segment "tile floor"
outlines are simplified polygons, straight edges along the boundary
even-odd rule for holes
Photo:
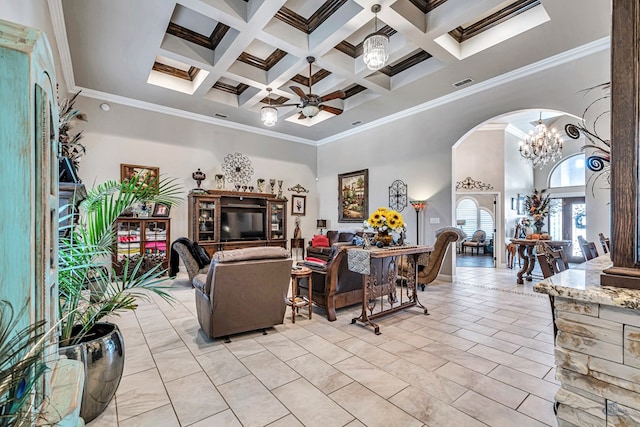
[[[172,285],[176,303],[172,306],[158,299],[142,304],[137,311],[115,319],[123,333],[126,345],[125,372],[115,398],[101,416],[89,423],[89,427],[136,426],[350,426],[557,426],[552,403],[559,384],[555,380],[551,316],[548,297],[532,293],[530,282],[517,287],[514,270],[459,268],[456,284],[435,282],[419,293],[420,301],[429,308],[429,317],[416,307],[379,320],[382,335],[375,336],[371,328],[349,322],[358,310],[350,308],[338,311],[338,321],[328,322],[319,308],[315,308],[312,321],[301,313],[293,325],[288,311],[284,324],[268,330],[268,336],[257,332],[234,336],[228,345],[221,340],[210,341],[201,335],[195,314],[194,297],[186,279],[179,276]]]

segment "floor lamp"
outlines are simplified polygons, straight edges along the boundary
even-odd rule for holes
[[[415,209],[417,217],[416,228],[416,244],[420,245],[419,244],[419,220],[420,212],[425,208],[427,204],[427,200],[411,200],[410,202],[414,209]]]

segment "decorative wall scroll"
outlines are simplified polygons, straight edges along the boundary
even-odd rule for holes
[[[456,190],[462,189],[467,190],[482,190],[484,191],[489,190],[493,190],[493,185],[484,183],[483,182],[474,180],[470,177],[466,177],[464,180],[456,182]]]
[[[309,191],[299,184],[297,184],[294,186],[287,189],[290,191],[294,191],[297,193],[309,193]]]
[[[242,184],[247,185],[251,178],[254,172],[251,162],[248,157],[245,156],[238,152],[231,154],[229,154],[224,158],[224,162],[222,166],[222,170],[228,183],[232,183],[236,185]]]
[[[395,180],[389,187],[389,207],[394,210],[401,212],[407,205],[407,185],[401,180]]]

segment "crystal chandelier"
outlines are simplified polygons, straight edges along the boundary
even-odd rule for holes
[[[264,125],[270,127],[274,126],[276,124],[278,117],[277,109],[270,104],[271,98],[271,93],[272,89],[267,87],[268,95],[268,106],[261,107],[261,119]]]
[[[385,66],[385,64],[389,56],[389,38],[386,34],[378,32],[377,23],[377,14],[382,7],[378,4],[372,6],[371,10],[375,15],[375,32],[366,37],[363,43],[363,58],[366,65],[370,70],[378,70]]]
[[[555,129],[548,129],[542,121],[540,112],[540,117],[535,129],[531,131],[525,139],[519,143],[519,151],[522,157],[530,161],[533,167],[538,167],[542,168],[550,162],[554,162],[558,159],[562,157],[563,140]]]

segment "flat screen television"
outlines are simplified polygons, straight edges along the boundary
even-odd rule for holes
[[[221,222],[220,237],[221,241],[248,240],[266,240],[265,225],[265,210],[257,208],[239,208],[223,207],[221,211]]]

